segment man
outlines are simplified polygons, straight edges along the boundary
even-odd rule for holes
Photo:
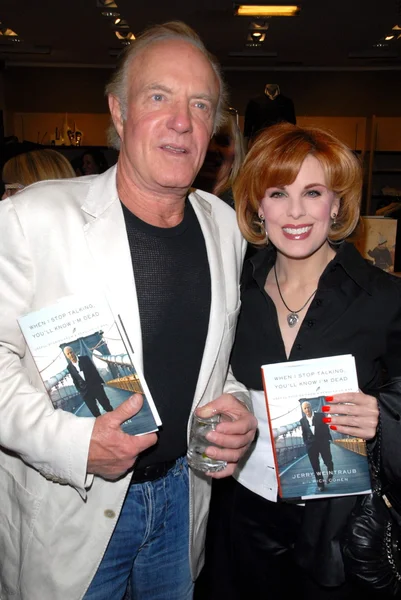
[[[105,411],[112,411],[113,409],[103,387],[104,382],[90,357],[85,355],[81,355],[77,357],[71,346],[66,346],[63,351],[68,361],[67,368],[77,389],[93,416],[97,417],[101,414],[96,401],[103,407]]]
[[[306,447],[311,465],[315,475],[319,491],[323,491],[325,487],[324,479],[320,464],[319,456],[321,456],[328,472],[326,482],[328,484],[332,481],[334,468],[331,452],[330,443],[332,439],[328,425],[323,422],[324,414],[320,412],[313,412],[312,407],[310,402],[304,401],[301,405],[304,415],[300,420],[303,440]]]
[[[239,277],[245,246],[236,226],[234,210],[208,193],[186,194],[202,163],[225,96],[219,70],[194,32],[182,23],[169,23],[146,32],[134,42],[107,89],[112,118],[120,143],[118,165],[100,175],[37,184],[0,204],[0,447],[4,449],[0,458],[0,595],[3,600],[120,600],[130,579],[132,598],[159,600],[187,600],[192,597],[192,582],[202,567],[211,478],[189,473],[185,458],[188,424],[195,408],[203,417],[221,411],[232,417],[208,435],[220,448],[207,448],[208,455],[228,462],[227,468],[213,477],[230,476],[254,437],[257,421],[247,408],[247,392],[226,372],[239,308]],[[135,437],[123,433],[119,425],[140,410],[141,399],[137,395],[97,419],[77,417],[61,410],[53,411],[15,321],[19,315],[37,309],[84,288],[104,293],[124,324],[137,364],[141,366],[163,423],[159,432]]]

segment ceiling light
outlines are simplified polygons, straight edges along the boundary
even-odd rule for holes
[[[18,34],[16,33],[11,29],[4,26],[0,24],[0,35],[8,37],[14,37],[18,38]]]
[[[234,14],[237,16],[255,17],[290,16],[296,16],[299,12],[301,8],[297,5],[259,5],[255,4],[251,5],[242,4],[234,6]]]
[[[230,57],[249,57],[256,58],[254,57],[263,58],[275,58],[278,56],[277,52],[259,52],[261,51],[256,52],[248,50],[243,51],[231,52],[229,54]],[[260,44],[255,44],[253,45],[246,46],[250,48],[255,47],[260,47]]]
[[[102,16],[109,18],[116,18],[120,17],[120,13],[116,11],[102,11]]]
[[[255,31],[259,30],[263,31],[267,31],[269,25],[267,20],[257,19],[253,21],[252,20],[249,26],[250,30],[255,30]]]
[[[266,34],[261,32],[255,32],[255,31],[249,33],[247,39],[248,42],[261,43],[265,41]]]
[[[117,25],[121,22],[121,18],[117,18],[114,20],[114,24]]]
[[[391,29],[394,31],[401,31],[401,26],[397,25],[396,25]]]
[[[106,8],[118,8],[116,2],[113,0],[97,0],[97,6],[101,8],[103,7]]]
[[[129,25],[127,20],[119,18],[114,22],[114,26],[118,29],[129,29]],[[119,22],[116,22],[117,21]]]
[[[115,31],[115,33],[116,37],[120,40],[135,40],[135,36],[133,33],[129,32],[125,32]]]
[[[395,36],[393,35],[389,35],[390,36],[386,36],[384,39],[387,41],[391,41],[390,40],[394,39]]]

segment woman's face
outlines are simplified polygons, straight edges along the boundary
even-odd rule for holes
[[[211,138],[202,167],[196,179],[196,184],[202,189],[206,189],[206,191],[213,191],[222,182],[226,182],[229,178],[231,169],[235,158],[235,143],[228,130],[222,129]]]
[[[268,188],[260,204],[259,214],[264,216],[266,229],[269,240],[274,244],[279,252],[291,258],[305,258],[312,255],[326,242],[332,220],[333,213],[338,214],[340,202],[335,193],[326,187],[324,172],[318,160],[309,154],[304,161],[294,182],[281,188],[277,187]]]
[[[97,174],[99,173],[99,170],[94,159],[91,154],[85,154],[83,157],[82,164],[82,168],[84,175],[88,175]]]

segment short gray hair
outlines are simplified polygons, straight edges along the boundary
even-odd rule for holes
[[[126,120],[127,104],[128,74],[132,61],[146,48],[152,44],[169,39],[185,41],[195,46],[208,60],[219,82],[219,99],[216,111],[214,126],[214,131],[218,128],[223,119],[223,107],[226,103],[227,99],[227,93],[226,86],[223,79],[221,68],[217,60],[206,48],[198,34],[190,27],[183,22],[179,21],[171,21],[163,24],[151,26],[142,33],[126,48],[121,57],[120,63],[113,75],[110,81],[106,86],[105,91],[106,96],[112,95],[116,97],[120,104],[122,116]],[[112,122],[108,130],[108,141],[109,145],[119,150],[121,140]]]

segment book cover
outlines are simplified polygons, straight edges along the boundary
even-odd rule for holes
[[[134,364],[133,353],[122,322],[119,315],[114,316],[105,296],[78,294],[60,298],[56,303],[20,317],[18,321],[30,352],[34,360],[48,394],[55,408],[65,410],[81,417],[98,416],[112,410],[134,393],[140,393],[143,398],[143,405],[140,411],[121,425],[123,431],[132,435],[142,434],[156,431],[161,424],[160,419],[143,375]]]
[[[359,391],[354,356],[348,355],[331,357],[309,360],[287,362],[262,366],[262,371],[268,419],[277,479],[279,496],[285,499],[306,499],[370,493],[371,487],[365,440],[333,431],[322,419],[326,414],[321,410],[325,403],[324,397],[340,393]]]

